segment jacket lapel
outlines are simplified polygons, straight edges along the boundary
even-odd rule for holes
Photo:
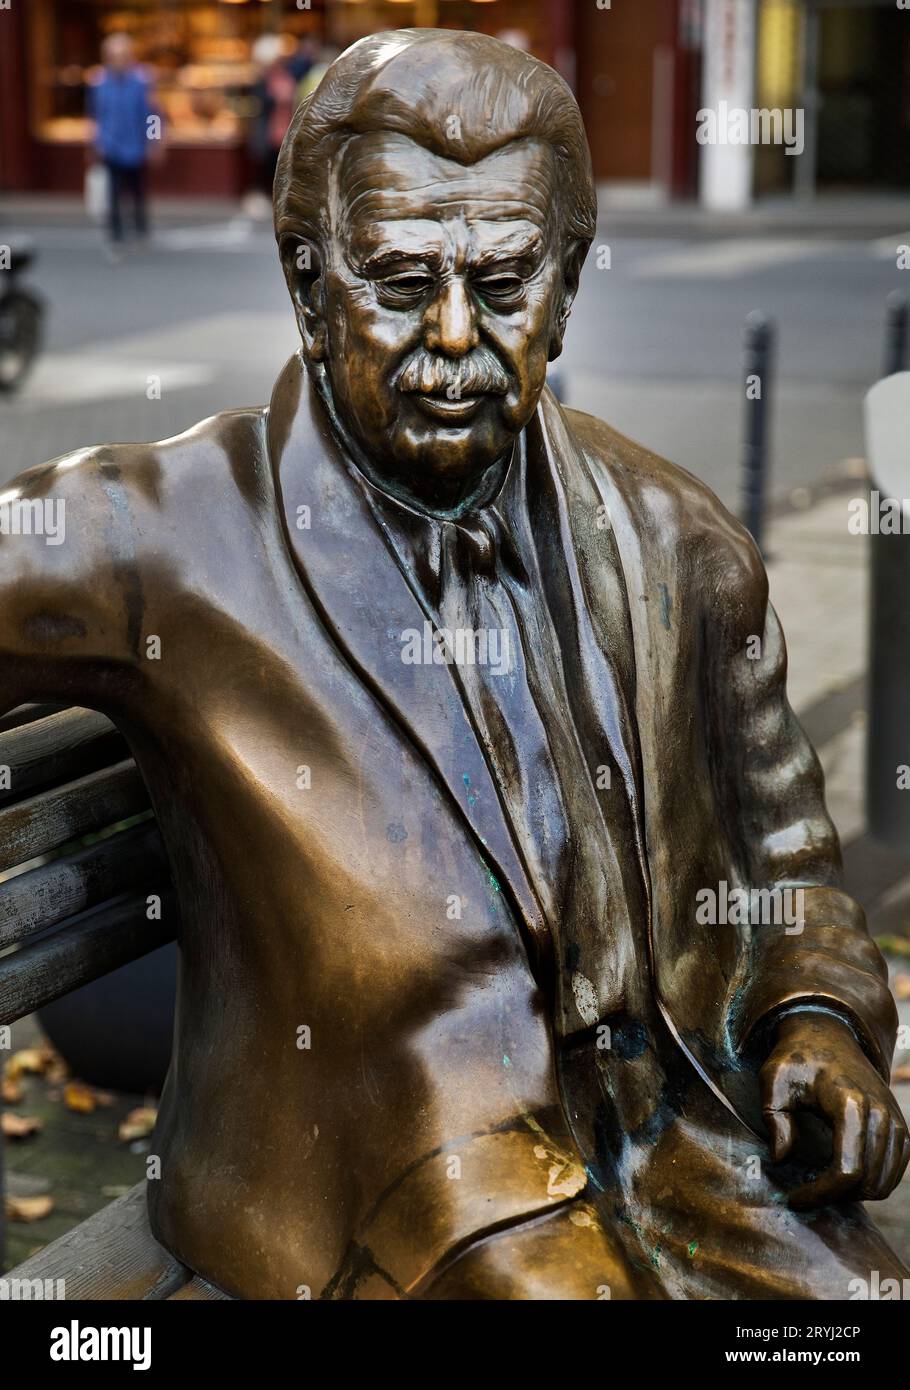
[[[532,959],[540,967],[549,955],[549,941],[541,910],[506,822],[502,805],[449,666],[435,663],[406,664],[403,658],[403,633],[424,633],[425,616],[370,508],[364,491],[339,447],[324,410],[299,356],[293,357],[277,381],[269,410],[269,448],[288,546],[305,587],[333,639],[370,691],[381,701],[435,771],[482,849],[494,892],[506,887],[523,923]]]
[[[558,625],[570,691],[582,703],[585,695],[600,690],[598,725],[623,780],[636,831],[642,828],[641,765],[634,711],[636,678],[633,640],[625,579],[608,509],[554,396],[546,389],[528,431],[528,490],[542,577],[552,613],[572,613],[575,622]],[[643,843],[639,845],[642,872],[647,876]],[[583,725],[588,722],[579,710],[576,716]]]

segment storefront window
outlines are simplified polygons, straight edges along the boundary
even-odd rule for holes
[[[168,145],[237,144],[243,140],[258,109],[254,44],[263,33],[279,33],[289,58],[309,44],[309,60],[318,63],[362,36],[385,29],[416,25],[478,30],[504,38],[552,62],[549,32],[553,0],[340,0],[129,0],[29,0],[28,19],[32,133],[41,141],[82,143],[87,137],[86,89],[99,71],[102,41],[113,31],[132,35],[138,60],[147,70],[156,90],[156,105],[165,119]]]
[[[242,136],[246,120],[256,112],[254,84],[258,75],[252,52],[256,38],[269,31],[281,32],[288,57],[293,54],[299,40],[309,37],[318,44],[324,32],[323,0],[311,0],[308,8],[299,8],[294,0],[154,0],[132,0],[128,5],[114,0],[29,0],[29,42],[33,99],[31,116],[33,132],[40,140],[83,142],[87,134],[86,89],[99,68],[102,39],[111,32],[127,32],[134,38],[137,60],[146,66],[155,85],[156,104],[165,119],[169,144],[234,143]]]

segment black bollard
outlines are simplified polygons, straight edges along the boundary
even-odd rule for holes
[[[906,297],[897,290],[888,295],[886,311],[885,343],[883,376],[887,377],[905,370],[907,362],[908,330],[910,323],[910,306]]]
[[[772,321],[758,310],[747,315],[744,342],[744,377],[745,399],[744,441],[742,463],[742,505],[741,518],[761,551],[762,545],[768,467],[770,402],[774,345],[774,326]]]
[[[870,390],[866,402],[866,428],[870,483],[868,539],[870,550],[869,597],[870,602],[865,781],[867,822],[870,835],[883,846],[906,856],[910,851],[910,612],[907,596],[910,579],[910,491],[910,469],[904,443],[910,432],[910,382],[893,372]]]

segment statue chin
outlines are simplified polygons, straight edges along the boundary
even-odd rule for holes
[[[310,372],[344,449],[370,481],[397,496],[432,510],[460,510],[486,498],[499,482],[512,452],[517,434],[506,429],[500,417],[500,403],[490,397],[471,397],[461,401],[450,401],[444,396],[409,396],[405,398],[404,415],[386,436],[380,437],[337,400],[327,369]]]

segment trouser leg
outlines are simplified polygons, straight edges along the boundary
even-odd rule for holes
[[[146,171],[144,166],[140,165],[130,171],[131,192],[133,203],[135,225],[137,236],[142,237],[147,236],[148,228],[146,197]]]
[[[421,1296],[427,1300],[488,1300],[595,1301],[661,1298],[661,1292],[644,1269],[636,1272],[627,1260],[619,1240],[603,1225],[593,1206],[583,1201],[575,1201],[482,1239],[471,1246],[430,1283]]]
[[[633,1177],[622,1198],[645,1255],[652,1260],[666,1294],[673,1299],[844,1300],[863,1297],[863,1287],[881,1287],[883,1280],[901,1281],[910,1274],[860,1203],[844,1203],[808,1212],[791,1210],[786,1193],[796,1178],[773,1167],[761,1140],[738,1131],[721,1115],[709,1126],[681,1120],[667,1127],[656,1143],[637,1155]]]
[[[108,231],[111,242],[121,242],[123,238],[122,211],[123,183],[123,168],[108,160],[106,164],[108,175]]]

